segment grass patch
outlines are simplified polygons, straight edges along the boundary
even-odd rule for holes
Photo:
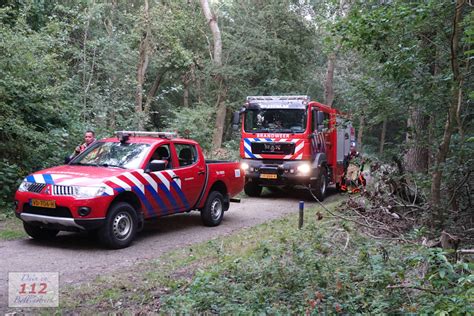
[[[27,236],[23,228],[23,224],[19,219],[15,217],[13,213],[7,213],[7,211],[0,211],[0,240],[11,240],[25,237]]]
[[[131,311],[135,313],[191,314],[201,313],[238,314],[329,314],[339,313],[352,314],[364,313],[377,314],[434,313],[444,311],[454,314],[467,314],[473,312],[474,294],[472,264],[452,264],[441,250],[370,239],[358,233],[350,223],[326,216],[319,220],[317,214],[322,209],[316,208],[305,212],[305,225],[302,230],[297,230],[298,216],[292,215],[244,230],[234,234],[167,253],[157,259],[130,268],[119,274],[104,276],[93,282],[74,287],[62,288],[60,309],[50,312],[66,313],[70,312],[87,313],[92,310],[101,312],[112,311]],[[336,202],[328,205],[331,210],[336,209]]]

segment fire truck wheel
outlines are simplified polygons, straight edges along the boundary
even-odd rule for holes
[[[135,209],[130,204],[123,202],[120,202],[113,204],[108,213],[106,219],[105,224],[99,229],[98,234],[101,241],[104,245],[110,248],[117,249],[128,247],[134,239],[137,232],[137,215]]]
[[[249,182],[245,184],[244,189],[245,194],[251,197],[259,197],[262,191],[262,187],[256,183],[254,182]]]
[[[35,226],[31,225],[25,222],[23,222],[24,229],[29,236],[35,239],[42,240],[48,240],[52,239],[58,234],[59,230],[42,228],[43,227]]]
[[[220,224],[223,218],[224,212],[224,198],[221,193],[217,191],[212,191],[209,195],[204,208],[201,211],[201,218],[205,226],[209,226],[211,227],[216,226]]]
[[[314,183],[313,188],[313,192],[318,199],[319,201],[323,201],[325,197],[327,188],[327,169],[323,168],[320,173],[319,177]]]

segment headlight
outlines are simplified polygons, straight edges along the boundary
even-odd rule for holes
[[[100,195],[105,191],[105,187],[96,187],[78,186],[74,186],[73,189],[74,194],[73,195],[78,198],[90,198],[95,197]]]
[[[29,191],[28,190],[29,188],[32,183],[31,182],[27,182],[25,179],[20,185],[18,189],[18,191],[23,192]]]
[[[249,167],[248,163],[244,162],[242,162],[240,166],[241,166],[241,170],[242,168],[245,172],[246,171],[250,168]]]
[[[302,164],[297,167],[298,172],[302,175],[309,175],[309,174],[311,170],[311,166],[308,164]]]

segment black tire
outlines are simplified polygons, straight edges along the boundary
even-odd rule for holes
[[[49,240],[54,239],[59,232],[59,230],[43,228],[39,226],[34,226],[29,224],[25,222],[23,222],[24,229],[29,236],[35,239],[42,240]]]
[[[119,202],[112,205],[107,215],[105,223],[98,231],[98,235],[101,242],[107,247],[114,249],[118,249],[128,247],[133,241],[137,232],[137,215],[135,209],[130,204],[123,202]]]
[[[201,218],[204,225],[209,227],[218,226],[222,221],[224,213],[224,197],[220,192],[216,191],[211,191],[207,199],[206,203],[204,207],[201,211]]]
[[[259,197],[262,191],[262,186],[259,185],[255,182],[247,182],[244,187],[244,190],[245,194],[251,197]]]
[[[318,179],[313,183],[312,191],[319,201],[323,201],[326,195],[327,189],[328,180],[327,179],[327,171],[325,167],[322,167],[321,171],[320,171]]]

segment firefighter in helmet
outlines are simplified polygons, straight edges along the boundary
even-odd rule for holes
[[[360,192],[366,186],[366,181],[362,173],[364,166],[364,160],[360,154],[357,150],[355,142],[351,142],[351,146],[349,154],[345,157],[344,162],[344,174],[342,178],[342,182],[340,187],[342,191],[346,192],[355,193]]]

